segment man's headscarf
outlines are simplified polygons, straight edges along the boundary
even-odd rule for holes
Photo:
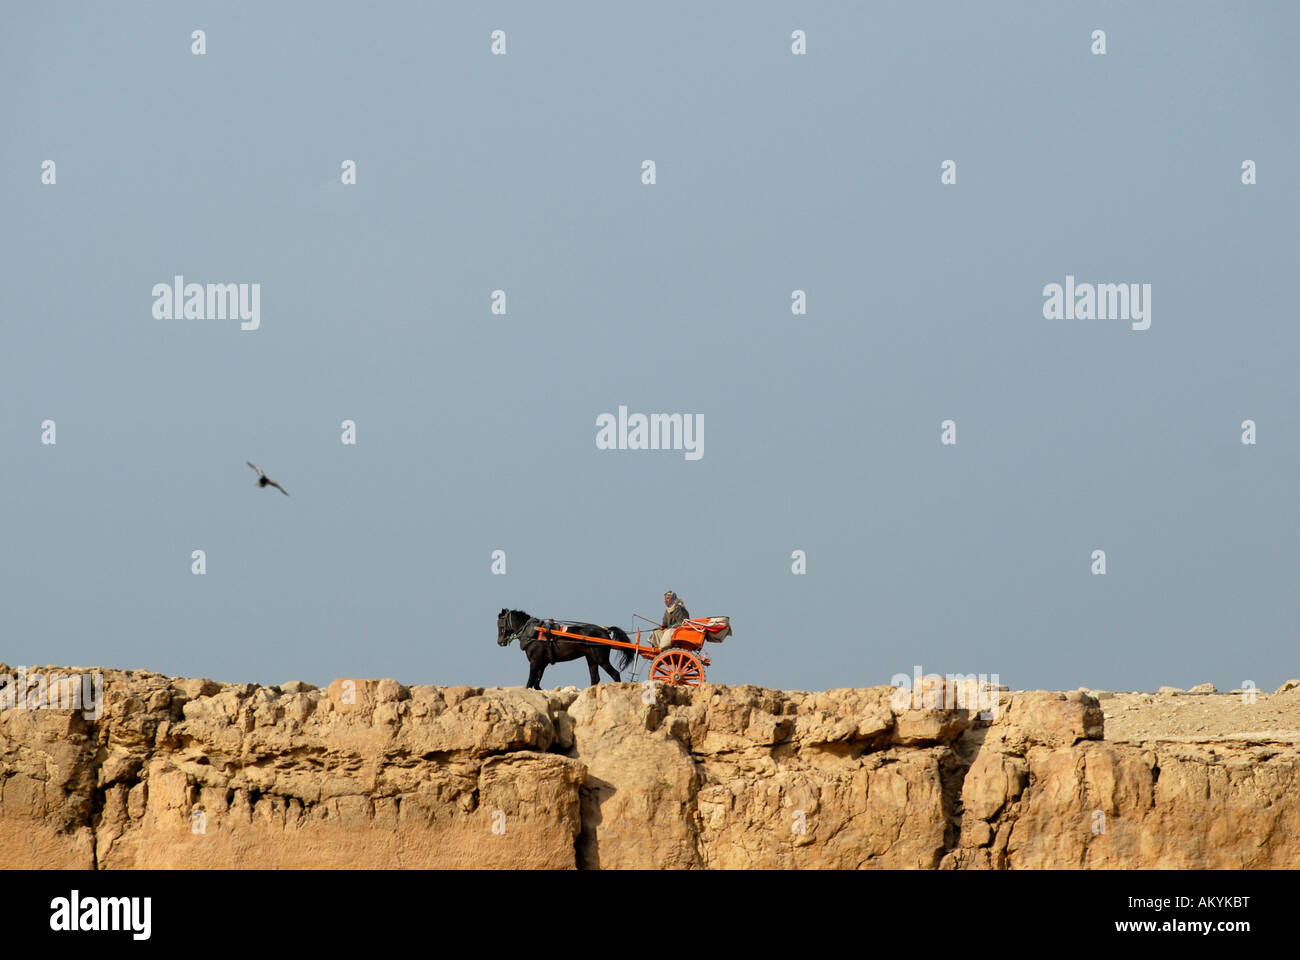
[[[670,608],[681,603],[680,599],[674,591],[670,590],[664,593],[666,608]]]

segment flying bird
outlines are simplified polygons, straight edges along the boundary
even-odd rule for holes
[[[257,485],[261,488],[272,486],[288,497],[287,491],[277,483],[266,476],[262,469],[252,462],[245,461],[258,475]]]

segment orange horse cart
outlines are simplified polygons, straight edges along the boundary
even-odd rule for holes
[[[642,629],[636,630],[636,641],[627,643],[612,639],[603,639],[568,632],[560,626],[550,627],[544,624],[538,627],[538,636],[544,640],[550,637],[559,637],[590,643],[633,650],[642,658],[651,660],[647,680],[677,686],[700,686],[705,680],[705,669],[712,661],[702,653],[705,642],[721,642],[732,633],[728,617],[689,618],[678,626],[663,630],[669,641],[665,649],[641,643]],[[636,679],[634,666],[632,681]]]

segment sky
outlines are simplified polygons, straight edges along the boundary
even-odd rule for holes
[[[995,4],[595,3],[89,3],[0,5],[0,662],[141,669],[238,683],[390,676],[408,684],[523,685],[525,657],[494,642],[499,609],[631,627],[634,613],[659,619],[665,589],[678,591],[694,615],[730,615],[735,635],[710,649],[709,681],[806,690],[878,685],[912,672],[995,674],[1013,689],[1275,686],[1299,673],[1296,323],[1297,185],[1300,7],[1293,3]],[[179,274],[188,282],[260,284],[260,327],[245,331],[237,319],[156,317],[154,288]],[[1150,284],[1151,323],[1044,317],[1045,286],[1076,282]],[[677,412],[704,424],[702,452],[597,448],[597,417]],[[543,686],[588,683],[582,661],[548,667]],[[250,459],[290,492],[258,489]]]

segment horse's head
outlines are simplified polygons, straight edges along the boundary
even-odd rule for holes
[[[503,647],[511,643],[513,632],[524,622],[522,617],[516,624],[515,617],[515,612],[503,608],[500,612],[497,619],[497,644]]]

